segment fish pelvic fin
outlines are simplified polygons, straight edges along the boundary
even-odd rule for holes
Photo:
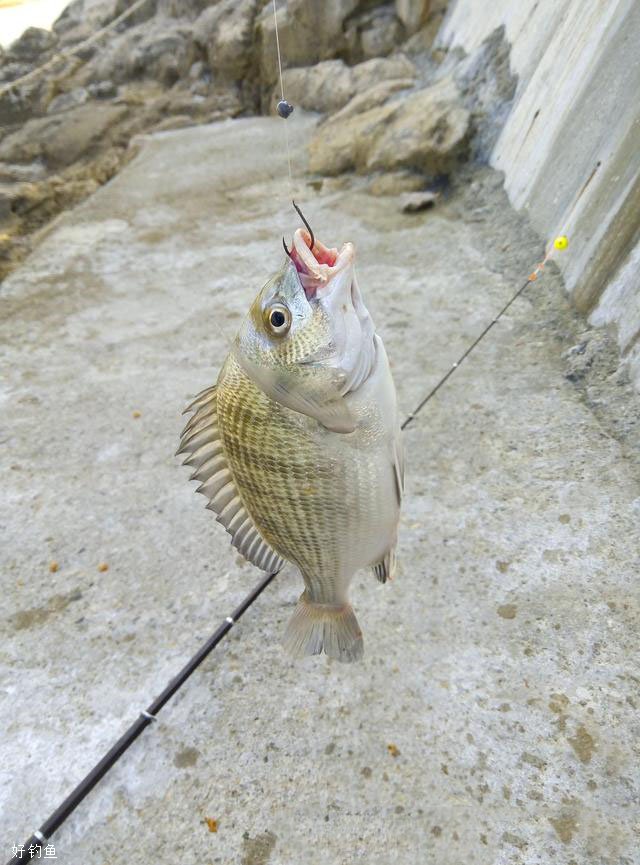
[[[374,575],[379,582],[384,583],[388,580],[393,580],[396,574],[396,549],[394,545],[393,547],[389,549],[381,560],[373,564],[372,568]]]
[[[345,663],[361,660],[363,653],[363,642],[362,633],[352,607],[348,603],[340,604],[323,604],[309,601],[306,590],[301,596],[286,629],[284,640],[284,647],[293,657],[302,657],[324,653],[329,657]]]

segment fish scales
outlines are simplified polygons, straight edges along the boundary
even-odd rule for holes
[[[349,544],[361,543],[358,533],[375,531],[376,513],[375,493],[381,486],[374,461],[368,460],[360,442],[328,457],[330,433],[312,420],[280,406],[271,400],[249,379],[235,359],[229,358],[218,380],[217,410],[224,449],[239,491],[247,509],[264,538],[284,558],[298,566],[311,581],[313,601],[328,603],[345,600],[346,586],[339,585]]]

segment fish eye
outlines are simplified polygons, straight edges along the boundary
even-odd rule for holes
[[[289,310],[286,306],[279,304],[275,304],[268,309],[265,316],[268,326],[272,333],[281,336],[285,334],[289,331],[291,324],[291,314]]]

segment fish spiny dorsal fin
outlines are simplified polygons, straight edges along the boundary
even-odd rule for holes
[[[177,453],[187,455],[183,463],[195,468],[190,479],[200,481],[197,492],[202,492],[208,499],[207,507],[217,515],[217,519],[231,535],[231,543],[245,558],[260,569],[271,572],[279,570],[285,562],[264,540],[243,505],[225,456],[219,431],[216,407],[216,386],[203,390],[185,410],[194,412],[181,435],[180,446]]]

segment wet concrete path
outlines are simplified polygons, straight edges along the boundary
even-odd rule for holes
[[[354,580],[353,601],[365,634],[366,659],[358,666],[286,658],[278,643],[301,587],[292,569],[282,575],[55,838],[58,861],[67,865],[115,865],[124,861],[366,865],[433,863],[614,863],[635,861],[639,777],[632,742],[637,741],[639,466],[603,428],[565,375],[563,356],[576,325],[551,272],[508,315],[407,432],[408,488],[401,532],[401,572],[395,584],[381,586],[367,573]],[[260,577],[237,556],[173,456],[187,399],[214,380],[229,340],[261,285],[282,260],[281,239],[299,225],[290,206],[281,125],[253,118],[157,136],[115,180],[57,223],[30,259],[2,285],[2,636],[0,644],[0,859],[41,822]],[[515,221],[490,177],[424,215],[401,216],[397,201],[327,182],[319,189],[297,180],[295,193],[325,243],[356,242],[360,283],[389,353],[404,413],[411,409],[489,320],[540,257],[542,246]],[[312,119],[291,124],[297,178]]]

